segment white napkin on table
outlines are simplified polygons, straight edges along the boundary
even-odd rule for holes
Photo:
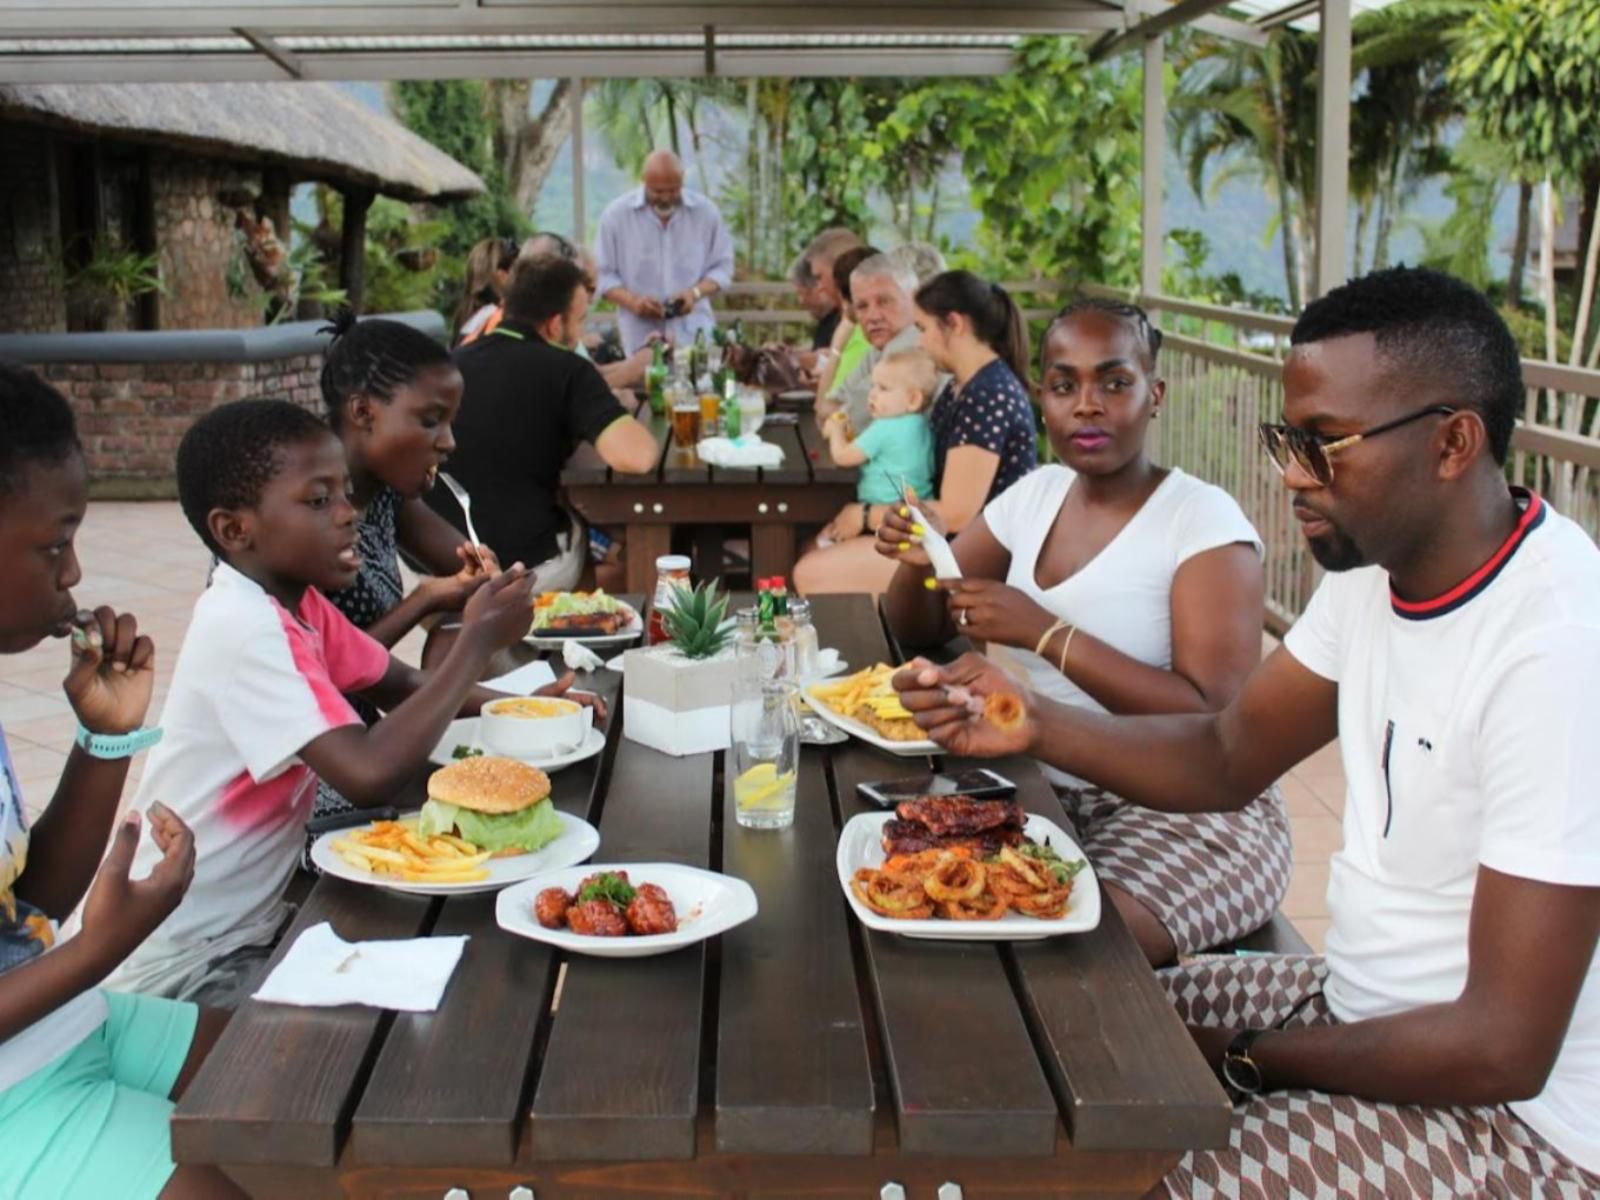
[[[500,676],[484,681],[482,687],[515,695],[529,695],[538,688],[554,682],[557,677],[552,667],[544,660],[537,660]]]
[[[589,648],[574,640],[569,640],[562,645],[563,661],[566,667],[574,671],[592,671],[602,669],[605,664],[601,658]]]
[[[304,930],[253,997],[264,1002],[306,1006],[333,1006],[353,1004],[404,1011],[435,1012],[467,942],[466,936],[347,943],[336,934],[329,923],[324,922]]]
[[[773,468],[781,466],[785,455],[780,447],[750,434],[734,439],[719,437],[705,439],[699,442],[696,448],[701,460],[713,466],[747,468]]]

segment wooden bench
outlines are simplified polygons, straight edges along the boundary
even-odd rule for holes
[[[1313,954],[1314,950],[1280,911],[1269,922],[1242,938],[1219,948],[1220,953],[1244,951],[1254,953],[1305,955]]]

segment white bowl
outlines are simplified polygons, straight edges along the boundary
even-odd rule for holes
[[[480,735],[486,747],[493,752],[513,758],[541,758],[563,753],[581,745],[587,736],[592,723],[592,710],[573,701],[555,697],[509,697],[484,704],[480,716]],[[551,715],[515,715],[518,709],[527,710],[531,708],[545,710]]]

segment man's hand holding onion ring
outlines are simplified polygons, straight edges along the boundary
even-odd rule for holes
[[[943,668],[917,657],[893,676],[892,682],[903,705],[932,740],[956,754],[975,757],[996,757],[1029,751],[1034,731],[1032,696],[984,656],[970,652]]]

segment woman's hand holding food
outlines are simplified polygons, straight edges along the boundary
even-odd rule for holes
[[[1051,614],[1020,590],[992,579],[963,578],[939,582],[940,586],[948,592],[952,618],[960,632],[974,639],[1032,650],[1056,619]]]
[[[1033,739],[1032,696],[984,656],[969,652],[945,667],[936,666],[922,658],[914,659],[894,675],[892,682],[902,704],[931,739],[955,754],[976,757],[994,757],[1027,752]]]

